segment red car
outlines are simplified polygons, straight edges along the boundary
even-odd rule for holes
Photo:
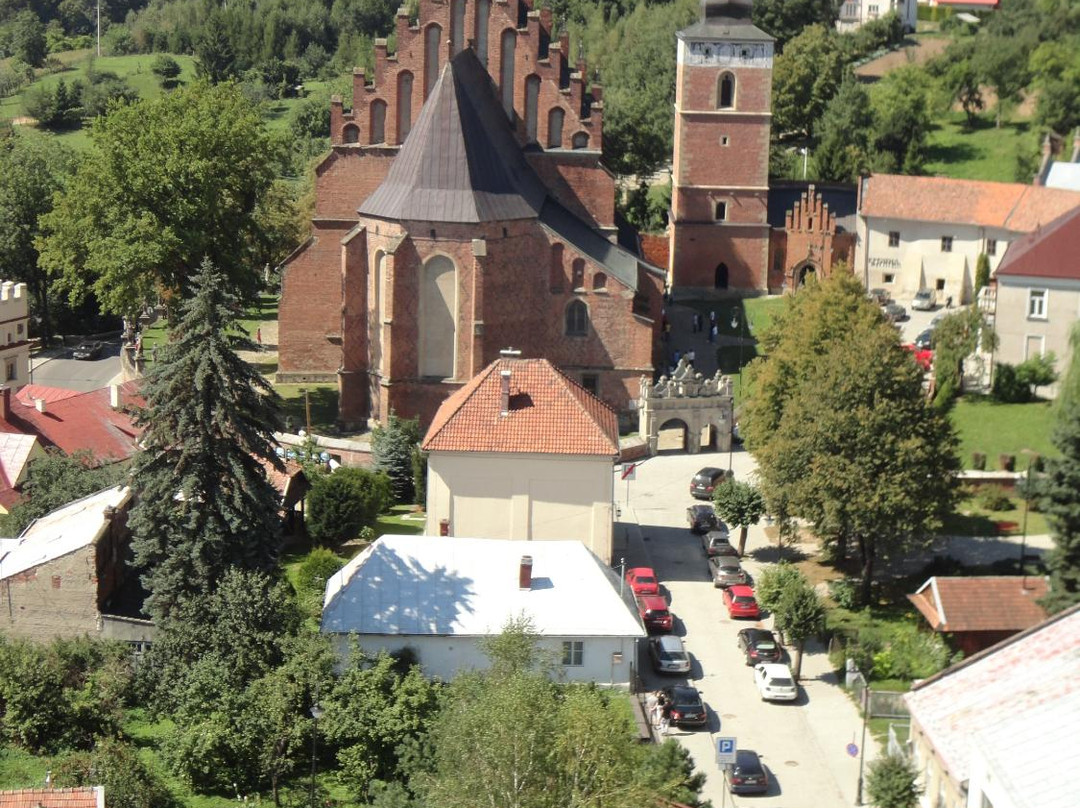
[[[723,590],[723,601],[731,618],[750,618],[755,619],[760,616],[759,608],[752,587],[744,585],[736,585]]]
[[[905,344],[901,346],[906,350],[910,351],[915,361],[924,372],[930,370],[933,362],[933,350],[922,349],[913,344]]]
[[[651,632],[667,633],[673,630],[673,617],[664,598],[656,595],[645,595],[637,598],[639,612],[646,629]]]
[[[659,595],[659,583],[653,568],[641,567],[626,570],[626,580],[635,595]]]

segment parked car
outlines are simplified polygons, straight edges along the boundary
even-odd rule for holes
[[[750,618],[757,619],[761,614],[752,588],[745,585],[736,585],[723,590],[723,602],[731,618]]]
[[[72,355],[75,360],[90,360],[99,358],[102,351],[102,343],[98,341],[84,341],[76,346],[73,350]]]
[[[717,528],[720,523],[717,515],[711,505],[701,504],[696,504],[687,508],[686,513],[690,531],[693,533],[703,534],[708,532]]]
[[[928,328],[915,337],[913,344],[920,349],[925,350],[930,350],[932,347],[933,328]]]
[[[720,588],[736,585],[744,585],[749,583],[749,577],[747,573],[741,566],[739,560],[735,557],[724,555],[718,555],[707,558],[710,577],[715,587]]]
[[[911,306],[913,310],[927,311],[935,309],[936,304],[936,291],[928,288],[922,288],[917,291],[913,299]]]
[[[767,793],[769,786],[769,780],[768,775],[756,752],[745,749],[737,749],[735,763],[725,770],[725,779],[728,784],[729,792],[735,794],[756,794]]]
[[[644,595],[637,598],[639,613],[647,631],[661,633],[670,632],[673,627],[673,617],[664,598],[657,595]]]
[[[905,321],[909,318],[906,309],[901,305],[897,303],[887,303],[882,309],[884,315],[887,321],[894,323]]]
[[[933,331],[940,323],[943,319],[951,315],[953,313],[949,311],[941,311],[933,317],[930,323],[930,330]]]
[[[644,567],[637,567],[626,570],[626,580],[632,591],[636,595],[655,595],[659,594],[659,583],[655,573],[652,568]]]
[[[682,641],[677,635],[665,634],[665,635],[649,638],[649,654],[654,669],[657,673],[666,674],[688,674],[691,669],[691,661]]]
[[[773,633],[769,630],[754,628],[747,628],[739,631],[737,635],[737,645],[745,653],[747,665],[755,665],[761,663],[779,663],[782,658],[782,650]]]
[[[787,665],[775,663],[763,663],[755,666],[755,682],[762,700],[775,701],[792,701],[796,699],[798,694],[793,675]]]
[[[901,347],[911,352],[914,360],[924,372],[930,371],[933,363],[933,352],[928,349],[922,349],[914,344],[905,344]]]
[[[672,724],[679,726],[700,726],[705,724],[707,719],[707,712],[705,706],[697,689],[691,686],[675,686],[666,688],[663,691],[668,703],[668,713]]]
[[[711,500],[715,487],[724,481],[733,477],[733,472],[715,467],[706,467],[699,470],[692,479],[690,485],[690,495],[697,499]]]
[[[730,542],[730,535],[723,523],[720,523],[717,529],[710,531],[702,536],[702,545],[707,557],[719,556],[721,555],[738,557],[738,551]]]
[[[883,306],[889,303],[891,299],[889,292],[883,288],[873,288],[868,291],[868,297],[879,306]]]

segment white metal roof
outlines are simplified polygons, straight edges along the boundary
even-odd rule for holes
[[[392,635],[429,635],[482,636],[500,633],[507,621],[523,614],[531,618],[537,632],[545,636],[638,637],[645,636],[628,586],[620,597],[620,578],[579,541],[530,541],[389,535],[374,542],[327,582],[322,621],[323,632]],[[531,589],[519,590],[520,561],[525,554],[533,558]]]
[[[60,508],[33,522],[20,536],[14,546],[0,557],[0,579],[31,569],[43,563],[59,558],[96,541],[106,524],[104,511],[108,507],[117,508],[126,503],[131,494],[129,487],[117,486],[88,496]]]
[[[1074,163],[1059,161],[1055,161],[1051,166],[1045,181],[1046,187],[1058,188],[1076,191],[1080,191],[1080,163]]]

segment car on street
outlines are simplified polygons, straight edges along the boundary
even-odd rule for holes
[[[704,703],[698,690],[691,686],[680,685],[666,688],[662,690],[667,702],[667,710],[671,723],[677,726],[703,726],[707,720],[707,713]]]
[[[921,288],[916,292],[911,305],[912,310],[925,311],[929,311],[934,309],[936,305],[936,294],[935,290],[927,288]]]
[[[767,792],[769,787],[769,780],[768,775],[756,752],[746,749],[737,749],[735,763],[725,769],[725,779],[728,785],[729,792],[735,794],[762,794]]]
[[[735,618],[749,618],[756,619],[761,615],[752,587],[744,585],[736,585],[723,590],[723,602],[730,617]]]
[[[868,297],[879,306],[883,306],[889,303],[891,299],[888,291],[883,288],[874,288],[869,290]]]
[[[84,341],[76,346],[73,350],[72,357],[77,360],[91,360],[99,358],[102,352],[102,343],[98,341]]]
[[[776,663],[761,663],[754,667],[755,682],[762,700],[773,701],[794,701],[797,697],[798,693],[794,678],[787,665]]]
[[[918,334],[913,341],[913,344],[917,347],[923,350],[930,350],[932,347],[932,341],[933,329],[928,328]]]
[[[747,665],[755,665],[761,663],[779,663],[782,658],[782,650],[773,633],[769,630],[754,628],[747,628],[739,631],[737,635],[737,645],[745,653]]]
[[[730,542],[730,535],[723,523],[720,523],[717,529],[705,533],[702,537],[702,545],[707,557],[720,556],[718,555],[738,557],[738,550]]]
[[[682,640],[678,636],[670,634],[649,638],[649,653],[653,668],[657,673],[666,674],[688,674],[691,669],[691,660]]]
[[[883,314],[886,320],[891,323],[895,323],[905,321],[909,318],[906,309],[901,305],[897,303],[889,303],[882,307]]]
[[[942,311],[937,314],[931,319],[929,328],[932,331],[939,325],[941,321],[953,313],[949,311]]]
[[[933,362],[933,352],[928,349],[922,349],[914,344],[905,344],[901,346],[910,352],[914,360],[923,371],[927,372],[931,370]]]
[[[653,569],[648,567],[635,567],[626,571],[626,580],[632,591],[636,595],[655,595],[659,594],[659,583],[656,575]]]
[[[736,585],[744,585],[749,583],[749,577],[747,573],[742,567],[737,557],[718,555],[707,558],[710,577],[715,587],[720,588]]]
[[[690,495],[697,499],[711,500],[716,486],[734,476],[732,471],[713,467],[706,467],[699,470],[693,477],[690,484]]]
[[[689,528],[692,533],[703,534],[709,531],[717,528],[720,523],[717,515],[711,505],[701,504],[696,504],[687,508],[686,514]]]
[[[647,631],[657,633],[665,633],[673,630],[673,616],[665,599],[658,595],[643,595],[636,598],[640,617]]]

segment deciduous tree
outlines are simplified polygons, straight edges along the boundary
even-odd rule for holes
[[[837,93],[843,74],[843,55],[836,33],[816,23],[807,27],[791,40],[780,55],[776,57],[773,73],[773,126],[777,134],[795,133],[808,136],[812,135],[815,122],[819,120],[827,104]]]
[[[790,580],[781,592],[775,611],[774,625],[784,636],[787,641],[794,642],[796,651],[793,666],[793,674],[797,681],[800,676],[803,653],[806,640],[822,631],[825,623],[825,608],[818,594],[801,573],[797,578]]]
[[[850,70],[845,76],[836,94],[827,104],[814,130],[819,142],[813,153],[813,160],[817,177],[824,181],[841,182],[852,182],[868,171],[872,160],[872,151],[870,142],[873,125],[869,94]]]
[[[891,71],[871,89],[871,99],[875,122],[874,133],[874,148],[880,153],[878,170],[915,174],[921,170],[926,156],[926,142],[931,123],[928,106],[928,76],[922,69],[909,65]]]
[[[757,523],[765,513],[765,501],[760,491],[750,483],[735,480],[729,478],[716,488],[713,495],[714,508],[722,520],[740,528],[738,551],[740,556],[744,554],[749,526]]]
[[[753,23],[776,38],[778,46],[783,49],[786,43],[809,26],[816,24],[829,28],[833,27],[837,19],[839,6],[830,0],[756,0],[752,7]]]

